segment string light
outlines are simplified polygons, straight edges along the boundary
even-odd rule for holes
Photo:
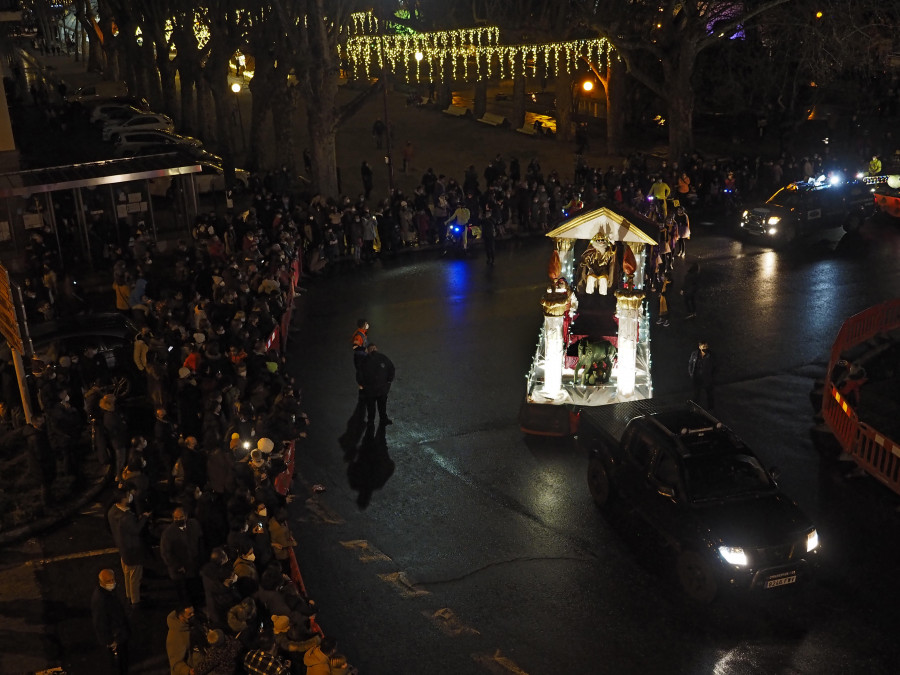
[[[614,53],[612,45],[604,38],[538,44],[498,45],[499,31],[496,27],[481,28],[408,35],[359,35],[349,38],[344,47],[344,56],[354,77],[370,79],[373,61],[380,69],[386,62],[395,74],[403,75],[408,82],[421,81],[420,61],[426,61],[429,79],[443,81],[461,76],[468,80],[470,63],[477,78],[513,77],[530,73],[536,78],[541,71],[548,77],[558,77],[563,69],[568,74],[577,71],[584,60],[608,68]],[[449,61],[449,72],[445,72],[445,60]],[[416,53],[422,54],[422,59],[416,60]]]

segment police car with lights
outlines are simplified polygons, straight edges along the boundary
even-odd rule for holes
[[[762,205],[750,207],[743,211],[740,222],[740,232],[749,237],[760,238],[777,245],[785,246],[797,241],[837,243],[845,232],[855,232],[866,218],[873,214],[874,204],[871,187],[861,180],[845,180],[837,175],[788,184],[780,189]]]

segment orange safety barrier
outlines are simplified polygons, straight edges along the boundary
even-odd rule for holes
[[[824,389],[822,411],[824,421],[839,442],[844,452],[851,456],[858,465],[894,492],[900,495],[900,444],[886,437],[868,424],[860,421],[854,408],[828,379]],[[828,378],[846,350],[882,334],[900,327],[900,298],[867,309],[844,322],[833,345],[827,373]]]

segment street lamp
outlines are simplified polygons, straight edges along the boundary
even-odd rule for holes
[[[235,82],[231,85],[231,89],[235,95],[235,102],[240,129],[240,133],[242,144],[242,149],[246,152],[246,141],[240,104],[239,94],[242,88],[240,83]]]

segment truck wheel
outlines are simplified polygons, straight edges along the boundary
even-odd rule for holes
[[[844,223],[843,228],[847,233],[856,233],[860,229],[861,221],[860,217],[855,214],[851,214]]]
[[[788,224],[783,228],[780,244],[782,248],[788,247],[794,242],[797,237],[797,230],[795,225]]]
[[[606,468],[601,460],[597,458],[592,458],[589,463],[588,472],[588,483],[591,494],[596,506],[602,507],[608,504],[612,496],[612,494],[609,477]]]
[[[679,554],[677,562],[677,571],[680,583],[684,592],[691,600],[703,604],[709,604],[715,599],[718,589],[713,570],[707,560],[697,552],[691,551],[684,551]]]

